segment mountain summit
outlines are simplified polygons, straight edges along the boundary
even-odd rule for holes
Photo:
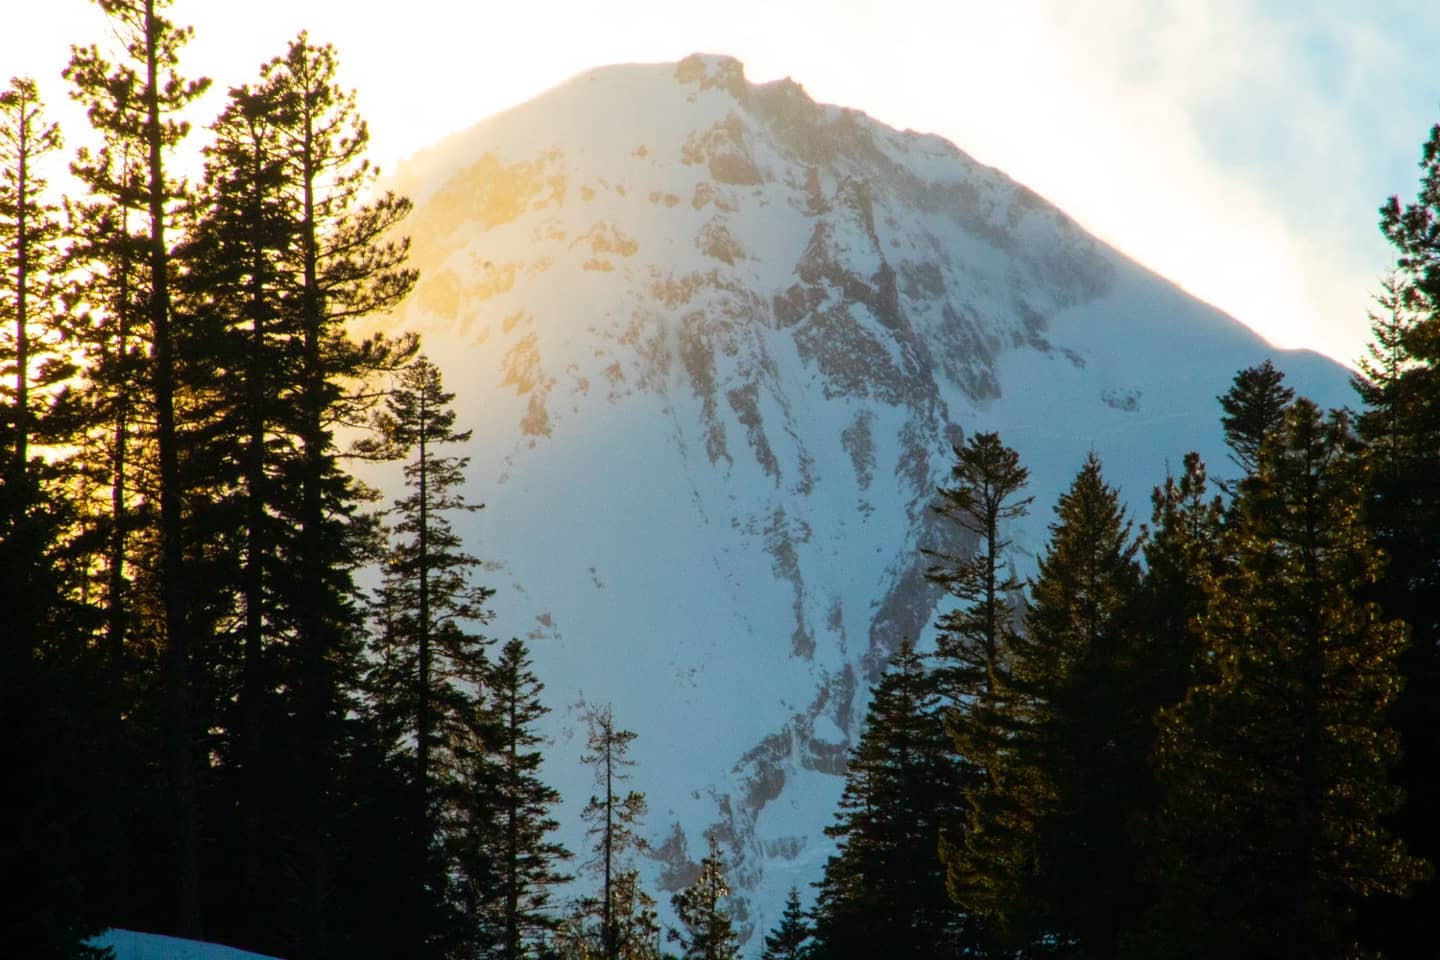
[[[651,881],[669,891],[693,879],[709,832],[718,836],[735,867],[740,926],[752,938],[775,921],[786,890],[819,879],[848,750],[858,737],[870,685],[903,638],[925,638],[939,599],[925,581],[921,548],[947,545],[929,507],[950,463],[952,445],[975,430],[997,430],[1032,470],[1033,516],[1012,532],[1017,570],[1031,571],[1055,499],[1092,449],[1143,521],[1151,488],[1193,448],[1222,476],[1228,473],[1215,400],[1239,370],[1273,356],[1295,388],[1327,406],[1349,402],[1346,370],[1316,354],[1279,352],[1248,329],[1105,246],[1040,197],[935,136],[896,131],[856,111],[816,103],[792,80],[752,85],[734,58],[695,55],[675,64],[613,66],[590,72],[418,155],[395,178],[417,207],[407,224],[422,281],[390,326],[417,331],[456,392],[460,426],[474,428],[471,498],[489,504],[464,532],[497,589],[495,634],[528,636],[554,706],[547,776],[567,796],[568,845],[583,850],[577,811],[591,789],[580,755],[585,704],[613,703],[617,725],[637,731],[635,785],[650,796]]]

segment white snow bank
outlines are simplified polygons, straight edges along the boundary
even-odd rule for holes
[[[258,954],[210,943],[118,929],[111,929],[89,941],[95,946],[113,948],[116,960],[275,960]]]

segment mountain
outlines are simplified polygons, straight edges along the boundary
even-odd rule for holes
[[[473,427],[471,494],[488,508],[459,524],[497,591],[492,634],[529,638],[553,707],[547,777],[568,796],[566,842],[584,848],[577,812],[593,788],[581,764],[584,705],[613,702],[617,723],[638,732],[634,786],[650,796],[651,881],[669,891],[690,880],[714,830],[734,863],[740,922],[754,948],[791,886],[819,879],[848,748],[857,739],[870,685],[903,637],[926,637],[937,607],[919,550],[949,542],[928,510],[956,443],[975,430],[998,430],[1032,470],[1033,515],[1013,532],[1017,570],[1032,571],[1056,497],[1092,449],[1141,521],[1148,518],[1148,491],[1193,448],[1222,476],[1228,471],[1215,402],[1238,370],[1273,356],[1294,388],[1328,406],[1350,402],[1346,370],[1316,354],[1279,352],[1242,325],[1105,246],[1040,197],[935,136],[896,131],[856,111],[816,103],[792,80],[751,85],[735,59],[695,55],[676,64],[602,67],[422,153],[397,172],[394,185],[417,203],[405,226],[422,279],[406,306],[377,325],[417,331],[456,394],[461,427]]]

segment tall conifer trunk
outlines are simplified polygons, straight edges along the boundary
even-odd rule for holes
[[[603,755],[605,778],[603,857],[603,919],[604,945],[607,960],[616,960],[618,953],[618,947],[613,915],[612,896],[613,814],[614,807],[612,749],[607,745]]]
[[[242,760],[244,767],[241,883],[242,899],[251,904],[258,902],[261,883],[261,825],[260,814],[264,785],[259,769],[263,750],[261,723],[262,702],[266,694],[262,672],[264,624],[264,593],[265,445],[266,421],[264,416],[267,300],[265,294],[266,265],[261,243],[252,244],[250,305],[251,339],[246,375],[248,434],[245,456],[246,552],[242,586],[245,608],[241,734],[243,739]],[[263,159],[258,148],[253,155],[251,174],[252,190],[250,215],[253,224],[263,223],[262,169]]]
[[[16,374],[15,477],[22,478],[26,471],[29,421],[28,404],[28,336],[27,332],[29,241],[27,233],[28,179],[29,146],[28,139],[28,126],[23,113],[18,128],[19,138],[17,164],[16,283],[15,326],[16,348]],[[20,490],[27,489],[21,483]]]
[[[126,612],[126,587],[125,570],[129,519],[126,499],[128,495],[128,469],[127,444],[130,427],[128,394],[121,389],[114,398],[112,448],[110,452],[111,494],[107,571],[106,626],[112,682],[117,695],[125,678]],[[128,353],[130,312],[130,265],[127,251],[120,266],[115,354],[116,367],[123,367]],[[121,236],[128,236],[128,218],[122,216]]]
[[[417,784],[420,806],[420,822],[423,826],[423,841],[428,845],[437,827],[432,821],[430,804],[431,786],[432,713],[431,694],[431,636],[428,537],[428,444],[429,424],[426,392],[422,390],[419,395],[418,455],[419,459],[418,484],[418,510],[419,526],[417,532],[418,559],[418,675],[417,732]]]
[[[170,706],[169,731],[169,764],[175,810],[175,845],[177,896],[177,930],[182,936],[197,938],[202,934],[197,800],[193,752],[189,630],[183,574],[183,525],[174,404],[175,385],[173,336],[168,272],[169,254],[165,239],[166,191],[163,167],[158,40],[160,27],[155,14],[155,0],[145,0],[143,11],[145,51],[145,139],[147,150],[149,233],[148,255],[151,285],[148,308],[153,344],[152,386],[158,450],[162,596]]]
[[[301,495],[302,576],[307,587],[314,591],[301,641],[304,676],[301,697],[302,736],[306,738],[311,788],[301,802],[304,807],[304,842],[307,848],[304,958],[324,957],[327,940],[325,909],[329,888],[324,816],[324,786],[328,781],[324,744],[327,737],[327,705],[331,699],[326,668],[327,655],[333,643],[321,596],[325,590],[322,552],[323,502],[321,493],[325,442],[322,419],[324,407],[324,371],[321,353],[321,327],[324,321],[323,302],[318,286],[318,240],[315,213],[315,188],[314,133],[310,102],[302,106],[302,247],[304,284],[302,292],[305,391],[302,446],[305,467]],[[308,100],[312,92],[308,88],[301,94]]]

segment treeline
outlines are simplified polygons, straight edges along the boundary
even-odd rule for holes
[[[1323,411],[1292,391],[1271,363],[1241,371],[1219,403],[1231,461],[1218,482],[1195,453],[1155,489],[1150,523],[1137,529],[1092,454],[1054,508],[1048,543],[1026,592],[1010,572],[1006,528],[1030,509],[1026,468],[996,434],[977,434],[960,448],[934,508],[975,546],[974,553],[930,553],[931,575],[951,597],[929,657],[904,644],[876,688],[831,834],[839,842],[807,913],[796,890],[766,943],[765,960],[907,957],[1318,960],[1435,957],[1440,847],[1440,270],[1440,130],[1437,125],[1424,149],[1421,195],[1408,206],[1393,198],[1381,209],[1381,227],[1400,255],[1372,318],[1373,342],[1355,382],[1361,412]]]
[[[0,953],[29,958],[88,955],[87,938],[109,926],[201,937],[287,958],[522,957],[555,938],[562,912],[550,899],[569,854],[550,837],[558,795],[539,779],[541,690],[524,644],[482,636],[489,592],[472,581],[477,563],[450,525],[464,511],[465,440],[438,371],[411,337],[354,339],[351,321],[395,307],[417,280],[395,229],[410,208],[404,198],[376,193],[355,98],[336,84],[336,52],[299,35],[249,83],[233,87],[204,139],[204,172],[191,183],[179,176],[176,151],[191,133],[183,115],[210,82],[186,78],[181,57],[189,32],[164,17],[164,0],[98,0],[110,23],[107,45],[76,47],[64,76],[89,117],[91,144],[70,156],[78,189],[60,205],[42,176],[65,148],[30,79],[15,79],[0,95],[0,827]],[[355,458],[403,462],[402,496],[386,506],[350,472]]]

